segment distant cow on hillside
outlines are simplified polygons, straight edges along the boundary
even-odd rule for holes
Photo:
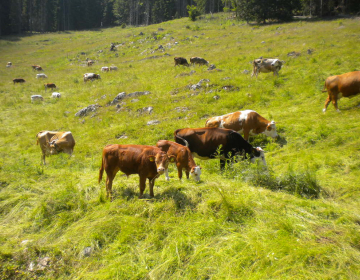
[[[258,58],[260,59],[255,59],[253,62],[253,71],[251,75],[252,78],[255,74],[256,78],[260,72],[265,73],[273,72],[274,77],[275,75],[279,76],[278,72],[279,72],[285,62],[278,59],[268,59]]]
[[[7,62],[6,67],[8,68],[12,66],[12,62]]]
[[[180,65],[189,66],[188,62],[187,62],[186,58],[180,57],[175,57],[174,60],[175,64],[174,66]]]
[[[44,83],[45,93],[49,87],[51,89],[53,90],[57,88],[55,84],[53,83],[46,83],[45,85]]]
[[[192,57],[190,58],[190,62],[193,66],[194,64],[203,65],[208,65],[209,63],[209,62],[202,58],[198,57]]]
[[[91,80],[97,79],[101,79],[100,75],[99,74],[91,73],[85,73],[83,77],[85,83],[86,82],[90,80],[93,81]]]
[[[24,79],[20,78],[17,78],[13,79],[13,81],[14,85],[16,83],[23,83],[26,81]]]

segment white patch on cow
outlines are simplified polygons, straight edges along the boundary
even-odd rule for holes
[[[50,132],[51,131],[46,131],[42,132],[42,133],[38,135],[38,138],[44,137],[46,134]]]
[[[243,110],[245,111],[240,111],[240,113],[239,120],[238,120],[242,127],[243,121],[244,123],[247,119],[249,114],[256,111],[251,110]],[[243,130],[241,130],[237,132],[240,134],[243,133]],[[250,133],[251,135],[251,130]]]
[[[194,172],[192,172],[190,173],[192,178],[196,181],[200,181],[201,169],[199,166],[197,166],[194,168]]]
[[[274,121],[271,121],[270,124],[271,130],[264,129],[266,130],[263,133],[267,136],[274,138],[278,137],[278,134],[276,130],[276,126]]]
[[[64,138],[68,135],[72,133],[69,131],[65,132],[64,132],[61,137],[62,138]]]
[[[255,163],[257,160],[261,160],[265,167],[266,165],[265,154],[261,147],[257,147],[256,150],[258,150],[260,152],[260,156],[258,157],[254,156],[251,160],[252,163]]]

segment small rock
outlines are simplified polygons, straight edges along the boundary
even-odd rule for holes
[[[309,54],[311,54],[315,51],[312,49],[308,49],[307,52]]]
[[[51,260],[50,257],[45,257],[41,259],[40,259],[38,263],[38,267],[41,266],[39,267],[44,267],[44,268],[49,265]]]
[[[138,102],[140,100],[138,99],[132,99],[131,102]]]
[[[263,44],[266,42],[264,41],[260,42]]]
[[[218,100],[220,97],[221,96],[215,95],[213,98],[216,100]]]
[[[250,71],[245,69],[242,73],[245,74],[249,74],[250,72]]]
[[[216,68],[217,67],[213,64],[211,64],[208,68],[207,70],[212,70]]]
[[[23,246],[32,241],[33,240],[23,240],[20,244]]]
[[[142,113],[146,113],[150,114],[152,113],[154,108],[152,106],[148,106],[148,107],[141,108],[137,110],[137,112]]]
[[[139,33],[140,37],[141,36],[145,34],[142,32]]]
[[[118,103],[123,99],[126,97],[126,93],[124,92],[122,92],[118,94],[110,104],[110,105],[114,105]]]
[[[104,50],[99,50],[98,53],[102,53],[103,51]]]
[[[82,55],[86,55],[86,53],[84,52],[79,53]]]
[[[106,95],[104,95],[100,98],[103,99],[104,99],[108,96]]]
[[[164,29],[162,28],[158,28],[158,31],[164,31]]]
[[[119,105],[118,103],[116,106],[117,109],[120,109],[121,107],[120,103]]]
[[[35,265],[35,263],[34,262],[30,262],[29,266],[28,267],[28,271],[34,271]]]
[[[185,107],[177,107],[174,109],[178,112],[185,112],[189,110],[189,108]]]
[[[85,116],[89,113],[91,112],[95,112],[97,109],[97,108],[101,107],[101,106],[97,104],[92,104],[94,105],[90,105],[82,109],[75,114],[75,116],[81,117]]]
[[[155,125],[160,123],[160,121],[158,120],[153,120],[148,122],[147,121],[147,125]]]
[[[220,80],[228,80],[232,78],[229,77],[225,77]]]
[[[91,247],[85,247],[84,249],[80,254],[81,257],[88,257],[92,254],[93,250],[93,248]]]
[[[126,139],[129,137],[124,133],[122,134],[115,135],[115,138],[118,139]]]
[[[148,91],[140,92],[139,91],[137,92],[130,93],[125,97],[135,97],[137,96],[148,95],[152,93]]]

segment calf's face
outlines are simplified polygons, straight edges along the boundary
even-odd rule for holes
[[[274,138],[278,137],[277,131],[276,130],[276,126],[274,121],[270,121],[272,122],[268,124],[265,131],[264,130],[265,135],[269,136],[270,137]]]
[[[195,181],[199,182],[200,180],[201,171],[201,167],[197,166],[196,166],[192,168],[190,172],[191,176]]]
[[[254,163],[258,160],[262,160],[261,161],[266,167],[266,163],[264,151],[259,147],[255,148],[253,148],[253,157],[251,158],[251,162]]]
[[[162,153],[158,153],[154,156],[149,156],[149,160],[153,162],[155,162],[157,170],[157,171],[160,175],[163,174],[168,167],[169,163],[169,161],[172,162],[174,161],[174,157],[172,155],[169,160],[169,158],[165,152],[160,152]]]

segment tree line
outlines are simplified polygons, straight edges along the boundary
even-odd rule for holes
[[[254,21],[261,23],[271,20],[289,20],[294,15],[321,16],[333,16],[339,14],[345,14],[356,15],[360,13],[360,0],[354,0],[10,0],[1,0],[0,5],[0,35],[16,34],[38,32],[51,32],[71,30],[79,30],[120,25],[124,26],[129,25],[137,26],[158,23],[169,20],[188,16],[196,10],[196,14],[202,14],[215,13],[223,11],[233,13],[236,18],[249,22]]]

